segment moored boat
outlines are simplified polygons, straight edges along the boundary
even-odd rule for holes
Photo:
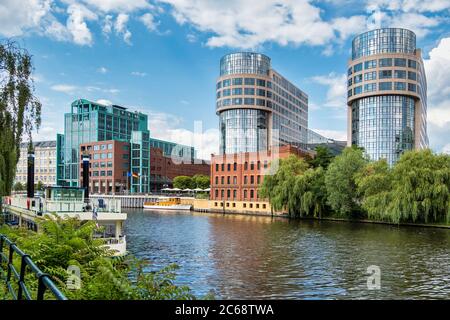
[[[184,203],[183,204],[180,197],[158,197],[153,199],[151,200],[153,201],[146,202],[144,203],[143,208],[147,210],[191,210],[192,208],[192,204]]]

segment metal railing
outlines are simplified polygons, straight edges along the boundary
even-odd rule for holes
[[[50,276],[42,272],[32,260],[29,255],[26,254],[21,250],[10,240],[5,235],[0,235],[0,281],[5,283],[9,293],[14,300],[34,300],[31,293],[25,282],[25,274],[26,276],[27,266],[37,278],[38,282],[37,289],[36,300],[44,300],[44,294],[48,291],[58,300],[68,300],[65,296],[57,287],[51,279]],[[20,273],[15,269],[13,262],[15,253],[21,258],[20,267]],[[3,251],[4,247],[9,247],[8,256]],[[15,283],[17,286],[17,291],[14,289]]]

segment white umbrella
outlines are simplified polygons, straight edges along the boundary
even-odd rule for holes
[[[202,191],[209,192],[210,192],[210,188],[207,188]]]
[[[171,189],[168,190],[172,191],[180,191],[182,190],[178,188],[175,188]]]
[[[193,190],[188,188],[187,188],[182,190],[184,192],[190,192]]]
[[[164,188],[160,190],[163,191],[169,191],[173,189],[168,188]]]
[[[193,191],[198,192],[204,191],[204,190],[200,188],[196,188],[194,189],[193,190]]]

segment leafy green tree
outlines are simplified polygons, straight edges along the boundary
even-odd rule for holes
[[[192,177],[186,176],[178,176],[173,179],[173,185],[175,188],[184,189],[188,188],[193,189],[194,187],[195,189],[194,184]]]
[[[23,134],[26,134],[31,142],[31,133],[34,128],[40,125],[41,104],[34,94],[34,88],[31,74],[33,69],[31,55],[25,50],[18,47],[16,43],[12,42],[0,43],[0,130],[1,134],[0,145],[0,196],[9,195],[11,191],[12,186],[18,159],[18,151]]]
[[[199,174],[192,176],[192,179],[194,187],[194,188],[198,188],[205,189],[210,187],[210,177],[205,175]]]
[[[301,204],[297,209],[300,216],[311,216],[322,218],[323,214],[329,209],[326,204],[327,196],[327,191],[325,185],[325,169],[320,165],[317,169],[310,168],[305,171],[304,174],[296,176],[294,188],[293,192],[294,196],[299,198],[297,202]]]
[[[358,190],[364,196],[362,205],[372,219],[385,220],[397,223],[402,222],[450,222],[450,156],[445,154],[435,155],[429,149],[419,151],[410,151],[403,154],[391,170],[383,160],[367,166],[357,178]]]
[[[299,214],[300,206],[300,197],[296,196],[295,197],[294,188],[297,176],[302,175],[308,169],[308,165],[305,160],[292,155],[285,159],[280,159],[278,170],[274,175],[266,175],[259,191],[260,196],[268,198],[273,209],[277,211],[287,210],[289,216],[293,217]]]
[[[44,183],[43,185],[42,181],[38,181],[38,182],[35,187],[36,191],[43,191],[44,189]]]
[[[16,182],[13,187],[13,190],[16,191],[21,191],[25,190],[25,185],[20,182]]]
[[[338,215],[344,217],[350,217],[359,212],[360,212],[360,199],[357,193],[357,189],[355,179],[355,175],[367,164],[368,160],[364,157],[362,149],[353,147],[346,147],[339,156],[335,157],[329,166],[325,176],[325,183],[328,195],[327,202]]]
[[[334,157],[329,148],[325,146],[320,146],[320,145],[315,148],[316,153],[315,157],[310,159],[307,161],[311,166],[315,168],[320,167],[327,169],[329,165]]]

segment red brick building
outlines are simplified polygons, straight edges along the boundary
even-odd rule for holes
[[[312,155],[308,152],[291,145],[280,146],[277,153],[271,151],[263,152],[242,153],[218,155],[212,155],[211,164],[211,186],[210,199],[221,201],[261,201],[258,194],[258,187],[263,181],[265,175],[269,173],[271,163],[275,159],[280,159],[285,158],[292,154],[301,157],[308,157]]]
[[[107,141],[92,142],[81,144],[80,147],[80,154],[82,155],[86,153],[90,156],[89,181],[90,193],[112,194],[116,193],[120,193],[128,189],[128,182],[127,173],[130,169],[130,162],[129,158],[130,150],[130,143],[113,140],[109,140]],[[83,169],[80,161],[80,185],[83,185],[82,179],[83,175]]]
[[[195,161],[183,159],[172,159],[172,157],[166,156],[164,155],[162,150],[158,148],[150,147],[150,190],[155,193],[165,187],[172,187],[172,182],[175,177],[183,175],[184,176],[193,176],[197,174],[210,176],[210,164],[203,160],[196,159]]]

